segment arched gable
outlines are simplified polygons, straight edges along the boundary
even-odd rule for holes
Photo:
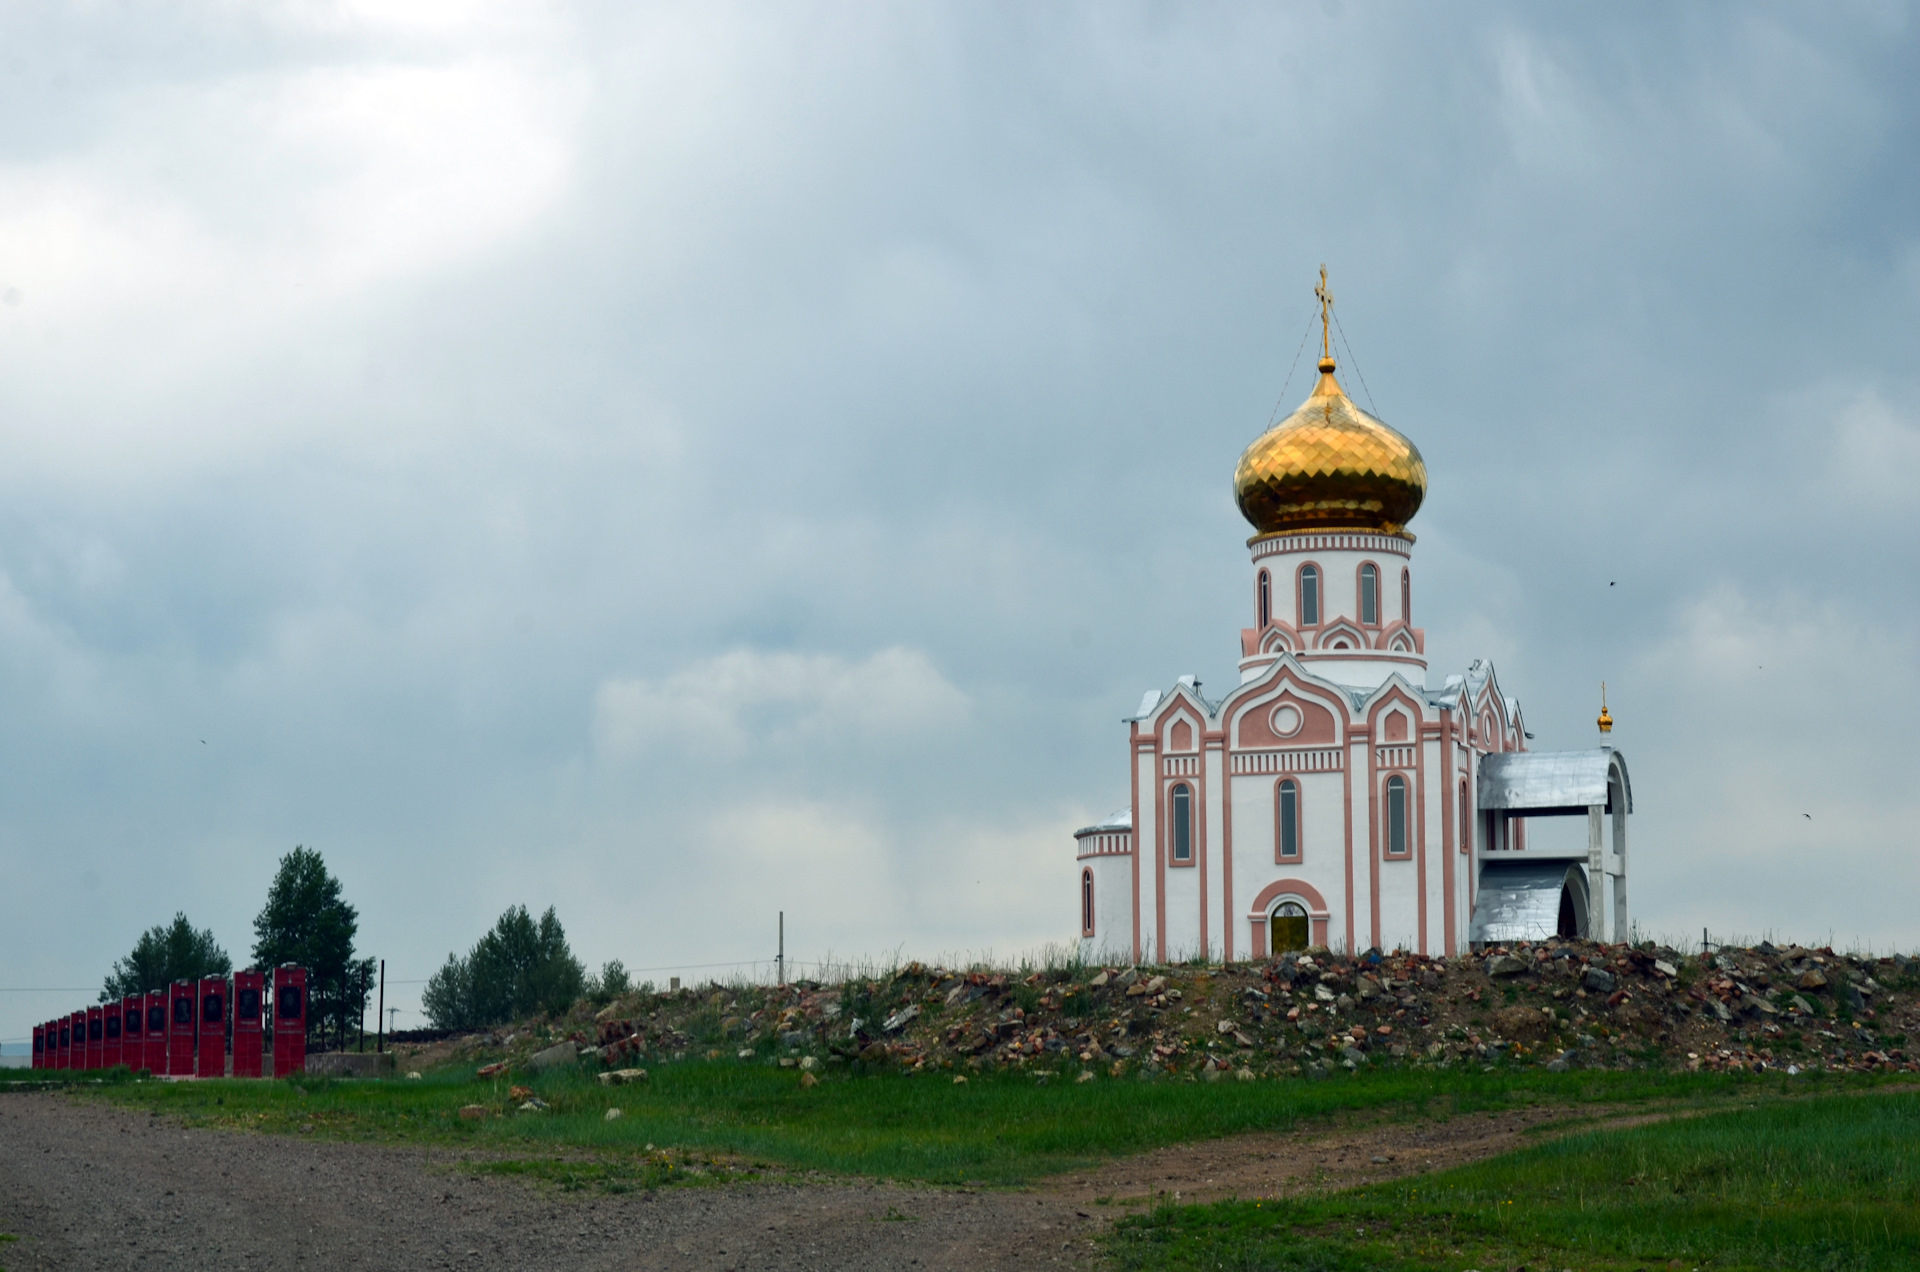
[[[1373,643],[1371,635],[1350,619],[1343,617],[1334,620],[1321,629],[1316,640],[1316,649],[1323,650],[1348,648],[1358,650],[1366,650],[1372,648]]]
[[[1291,624],[1276,620],[1259,636],[1259,651],[1263,653],[1294,651],[1304,648],[1304,643],[1300,634]]]
[[[1234,747],[1241,749],[1266,749],[1295,746],[1328,746],[1341,742],[1349,717],[1343,694],[1303,673],[1298,663],[1285,656],[1261,677],[1238,688],[1221,706],[1221,717]],[[1272,716],[1283,705],[1293,706],[1300,716],[1299,726],[1291,735],[1278,732]]]
[[[1424,653],[1424,631],[1411,627],[1406,621],[1396,620],[1383,626],[1376,642],[1376,648],[1399,652]]]
[[[1333,711],[1322,701],[1296,693],[1290,688],[1237,712],[1235,739],[1237,746],[1244,749],[1260,749],[1312,745],[1335,745],[1339,739],[1339,726]]]

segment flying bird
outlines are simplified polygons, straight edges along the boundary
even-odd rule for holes
[[[1811,820],[1811,815],[1807,813],[1803,813],[1803,818]]]

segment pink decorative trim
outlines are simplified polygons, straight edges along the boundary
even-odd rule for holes
[[[1342,616],[1322,624],[1318,630],[1314,645],[1314,650],[1323,652],[1336,647],[1334,642],[1339,639],[1349,642],[1347,647],[1356,650],[1372,650],[1372,637],[1352,619]]]
[[[1305,562],[1295,570],[1296,605],[1295,612],[1299,630],[1303,633],[1324,623],[1326,618],[1325,571],[1315,562]],[[1314,570],[1316,581],[1316,595],[1315,614],[1312,622],[1307,621],[1304,602],[1304,589],[1302,583],[1305,574],[1308,569]]]
[[[1284,750],[1240,751],[1230,757],[1232,774],[1236,776],[1281,773],[1328,772],[1341,770],[1344,751],[1337,747],[1321,747]]]
[[[1253,537],[1248,544],[1255,562],[1269,556],[1308,552],[1383,552],[1409,558],[1414,537],[1365,532],[1302,531]]]
[[[1283,878],[1267,885],[1254,898],[1248,918],[1253,937],[1255,958],[1265,957],[1267,953],[1266,929],[1270,908],[1284,895],[1296,895],[1309,904],[1310,945],[1323,947],[1330,946],[1328,929],[1331,915],[1321,894],[1309,884],[1297,879]]]
[[[1355,612],[1352,618],[1363,627],[1377,629],[1382,626],[1383,610],[1380,588],[1381,572],[1376,562],[1363,560],[1355,568]],[[1374,618],[1370,623],[1365,619],[1364,594],[1364,574],[1369,565],[1375,570],[1374,605]]]
[[[1450,710],[1443,708],[1440,715],[1440,731],[1442,799],[1441,820],[1442,831],[1441,860],[1443,871],[1442,883],[1444,918],[1443,929],[1443,947],[1446,957],[1455,956],[1455,878],[1457,862],[1451,848],[1454,835],[1453,749],[1450,745],[1454,716]],[[1421,872],[1424,880],[1424,856]]]
[[[1171,855],[1176,846],[1171,835],[1173,826],[1170,821],[1167,828],[1168,839],[1167,860],[1171,869],[1194,868],[1198,865],[1200,856],[1200,838],[1199,834],[1200,816],[1197,806],[1200,798],[1196,782],[1188,777],[1177,780],[1163,782],[1164,798],[1171,817],[1174,790],[1183,786],[1187,789],[1189,809],[1188,822],[1190,857],[1183,861]]]
[[[1139,790],[1140,755],[1144,752],[1151,754],[1151,747],[1141,747],[1138,722],[1131,726],[1130,769],[1131,800],[1133,828],[1136,832],[1143,822]],[[1142,952],[1141,929],[1140,855],[1136,853],[1131,855],[1132,917],[1132,957],[1136,965],[1141,959]]]
[[[1300,783],[1291,778],[1283,778],[1275,782],[1273,789],[1274,805],[1274,859],[1276,864],[1295,866],[1304,864],[1304,828],[1303,791]],[[1291,857],[1283,854],[1284,839],[1281,806],[1282,789],[1288,785],[1292,786],[1294,792],[1296,851]]]

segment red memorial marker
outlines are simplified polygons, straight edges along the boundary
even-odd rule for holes
[[[305,1044],[308,1004],[307,999],[306,968],[287,965],[273,970],[274,1046],[274,1078],[281,1078],[304,1072]]]
[[[168,1021],[167,990],[152,990],[143,995],[145,1014],[144,1030],[145,1066],[154,1076],[167,1074],[167,1050],[166,1033]]]
[[[207,977],[199,981],[199,1040],[196,1057],[195,1076],[204,1078],[225,1076],[227,1052],[227,983],[224,977]]]
[[[68,1068],[72,1070],[81,1071],[87,1069],[86,1014],[83,1010],[69,1014],[67,1019],[71,1033]]]
[[[86,1010],[88,1047],[87,1052],[87,1069],[98,1070],[104,1067],[103,1061],[104,1047],[104,1009],[100,1006],[93,1006]]]
[[[193,981],[177,981],[169,989],[167,1036],[167,1075],[179,1077],[191,1077],[194,1071],[194,1050],[195,986]]]
[[[102,1049],[102,1067],[108,1070],[122,1064],[122,1028],[123,1018],[118,1002],[111,1002],[102,1005],[103,1042]]]
[[[45,1034],[46,1026],[42,1024],[37,1024],[33,1027],[31,1068],[38,1069],[45,1067]]]
[[[52,1026],[57,1035],[57,1042],[54,1068],[64,1070],[70,1067],[70,1018],[62,1017],[55,1021]]]
[[[123,999],[117,1006],[122,1016],[122,1062],[131,1070],[137,1072],[145,1067],[144,1038],[144,995],[132,995]]]
[[[233,979],[232,1070],[234,1078],[259,1078],[262,1072],[263,1038],[262,1026],[265,977],[258,969],[235,972]]]

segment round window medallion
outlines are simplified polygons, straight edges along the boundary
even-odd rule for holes
[[[1273,730],[1280,737],[1290,737],[1299,731],[1303,722],[1302,714],[1295,706],[1283,704],[1274,710],[1271,719]]]

